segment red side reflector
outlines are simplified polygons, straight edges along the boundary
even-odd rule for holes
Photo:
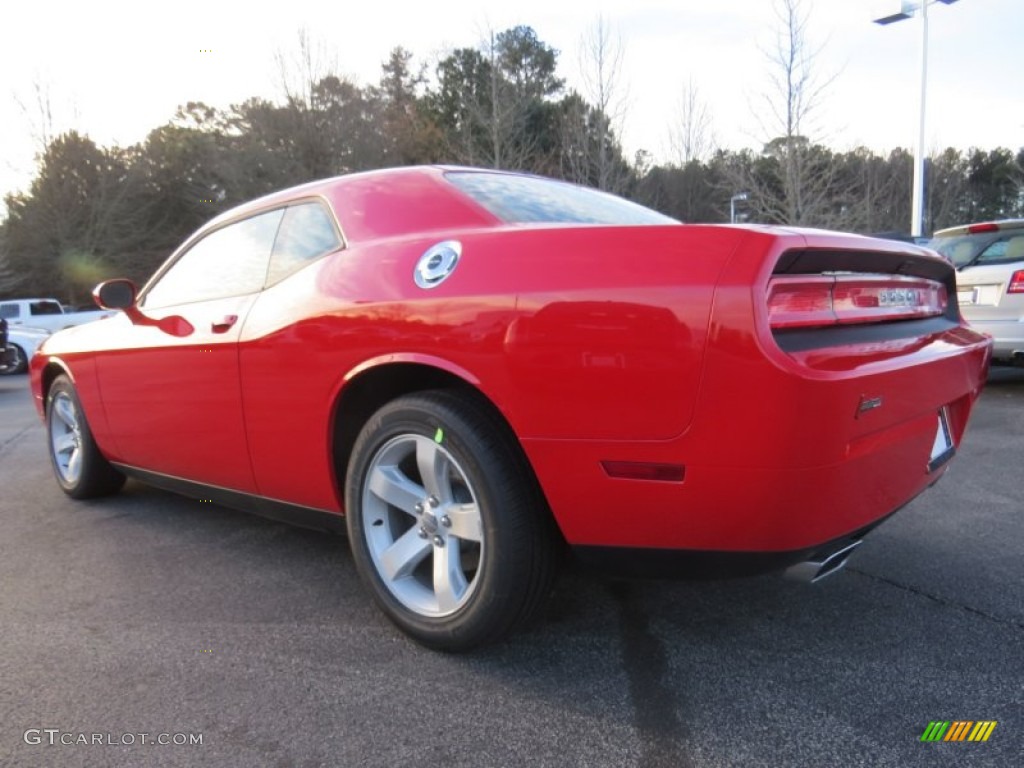
[[[948,300],[946,288],[939,282],[920,278],[886,275],[843,275],[782,276],[774,278],[769,282],[768,297],[769,322],[772,328],[793,328],[891,321],[936,316],[945,312]]]
[[[1008,294],[1024,293],[1024,270],[1019,270],[1014,272],[1010,279],[1007,291]]]
[[[610,477],[628,479],[669,482],[683,482],[685,474],[685,469],[684,465],[644,462],[606,461],[600,462],[603,468]]]

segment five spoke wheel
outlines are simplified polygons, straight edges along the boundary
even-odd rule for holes
[[[357,568],[384,613],[407,634],[428,647],[457,652],[499,639],[530,618],[544,602],[554,575],[559,537],[535,479],[509,428],[489,406],[464,393],[439,390],[400,397],[382,407],[364,426],[353,447],[346,478],[346,511],[350,542]]]
[[[475,495],[464,471],[449,451],[428,437],[417,435],[395,437],[378,451],[371,463],[368,480],[363,491],[362,520],[371,556],[388,589],[405,606],[425,616],[449,616],[464,605],[476,585],[479,566],[483,553],[481,516]]]
[[[49,419],[49,435],[55,469],[63,483],[75,484],[81,476],[82,444],[81,427],[76,407],[68,392],[60,391],[51,400]]]
[[[110,465],[96,445],[74,386],[68,376],[61,374],[54,379],[48,390],[46,406],[46,422],[50,457],[58,483],[64,492],[74,498],[83,499],[114,493],[122,487],[126,478]]]

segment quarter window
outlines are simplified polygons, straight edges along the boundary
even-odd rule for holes
[[[291,206],[286,211],[278,231],[271,258],[266,284],[273,284],[303,265],[339,247],[341,243],[330,215],[321,204],[313,202]]]
[[[228,225],[209,234],[183,253],[146,293],[143,304],[147,307],[161,307],[251,293],[261,290],[264,286],[274,240],[284,215],[284,209],[278,209]]]

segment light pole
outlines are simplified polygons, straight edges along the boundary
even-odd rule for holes
[[[736,223],[735,203],[739,201],[744,201],[748,200],[748,193],[743,192],[733,195],[730,199],[730,223]]]
[[[958,0],[921,0],[920,4],[907,0],[900,0],[900,9],[892,14],[874,19],[875,24],[885,25],[911,18],[919,10],[921,21],[921,66],[919,104],[919,125],[914,160],[913,187],[911,223],[911,235],[915,238],[921,237],[923,233],[924,201],[924,173],[927,75],[928,49],[928,5],[933,2],[939,2],[948,5]]]

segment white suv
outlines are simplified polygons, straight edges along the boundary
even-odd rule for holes
[[[957,269],[957,284],[958,300],[963,316],[977,329],[992,336],[994,340],[994,362],[1024,364],[1024,219],[1014,219],[954,227],[938,231],[928,245],[953,262]]]

